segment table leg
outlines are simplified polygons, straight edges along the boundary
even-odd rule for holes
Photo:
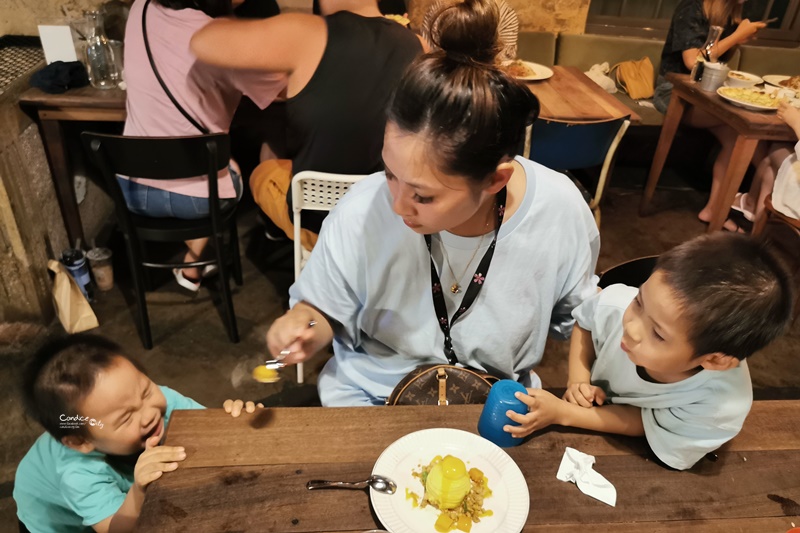
[[[649,207],[655,191],[656,186],[659,180],[678,127],[681,121],[686,106],[686,102],[673,92],[665,117],[657,146],[649,173],[646,185],[640,205],[640,215],[643,216],[649,212]]]
[[[79,238],[83,241],[84,236],[77,201],[75,194],[67,155],[63,137],[62,126],[58,120],[45,119],[40,117],[40,125],[43,138],[43,142],[53,179],[57,198],[62,214],[69,242],[74,243]]]
[[[737,139],[723,181],[720,185],[721,191],[715,204],[712,208],[713,212],[707,231],[710,233],[722,229],[733,201],[758,145],[758,139],[747,138],[740,135]]]

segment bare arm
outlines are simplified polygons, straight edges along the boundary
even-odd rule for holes
[[[504,429],[516,437],[524,437],[537,430],[543,429],[552,424],[581,428],[601,432],[635,436],[645,435],[640,408],[626,405],[609,405],[587,408],[562,400],[542,389],[528,389],[528,394],[517,393],[516,397],[529,407],[528,414],[520,414],[510,410],[506,413],[512,421],[518,422],[520,426],[506,426]]]
[[[137,520],[140,514],[145,495],[143,490],[134,484],[129,491],[123,503],[117,512],[110,517],[93,526],[93,529],[98,533],[125,533],[133,531]]]
[[[564,401],[587,408],[592,407],[594,403],[602,406],[606,397],[605,393],[601,388],[591,384],[591,369],[596,357],[591,332],[582,328],[576,324],[573,328],[570,345],[569,358],[569,367],[567,389],[563,397]]]
[[[745,43],[754,38],[757,32],[767,26],[762,22],[753,22],[748,19],[744,19],[739,24],[734,32],[729,36],[717,42],[713,53],[715,60],[737,45]],[[682,51],[682,57],[685,65],[690,71],[694,66],[701,49],[693,48]]]
[[[267,333],[266,337],[268,349],[272,355],[278,357],[284,349],[290,351],[284,360],[287,364],[303,362],[318,352],[333,340],[333,329],[326,315],[308,303],[300,301],[285,314],[274,322]],[[314,325],[310,326],[313,321]]]
[[[215,19],[193,35],[191,42],[191,51],[203,62],[222,67],[242,69],[255,69],[291,73],[315,58],[312,73],[319,61],[327,43],[327,28],[323,18],[306,14],[290,13],[260,20]]]

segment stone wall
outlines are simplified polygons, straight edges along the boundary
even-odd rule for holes
[[[520,31],[543,31],[555,33],[584,33],[590,0],[505,0],[517,12],[520,22]],[[406,0],[410,16],[415,27],[419,27],[427,8],[434,0]]]
[[[0,11],[0,35],[38,35],[37,27],[40,22],[48,20],[66,20],[80,16],[86,10],[95,9],[105,0],[2,0],[3,7]]]
[[[28,86],[28,76],[23,76],[6,89],[0,98],[0,273],[0,322],[28,321],[46,323],[53,317],[51,298],[51,284],[46,265],[48,258],[67,246],[67,238],[38,129],[28,116],[21,112],[16,104],[19,93]]]

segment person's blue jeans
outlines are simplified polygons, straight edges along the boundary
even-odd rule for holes
[[[197,219],[209,216],[210,211],[208,198],[188,196],[140,184],[132,180],[119,177],[117,179],[128,207],[130,211],[136,214],[156,218],[162,218]],[[236,198],[222,199],[220,205],[222,210],[237,203],[241,197],[243,188],[241,176],[230,166],[229,170],[236,194]]]

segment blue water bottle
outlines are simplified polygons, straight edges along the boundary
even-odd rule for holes
[[[62,262],[68,270],[86,298],[91,301],[93,298],[93,289],[91,285],[91,279],[85,253],[79,249],[67,249],[62,252]]]
[[[516,381],[505,379],[497,382],[492,386],[478,422],[478,431],[481,436],[501,447],[512,447],[521,444],[523,439],[514,437],[509,433],[502,430],[505,425],[519,426],[505,414],[509,409],[524,415],[528,412],[528,406],[514,396],[517,391],[527,394],[526,388]]]

